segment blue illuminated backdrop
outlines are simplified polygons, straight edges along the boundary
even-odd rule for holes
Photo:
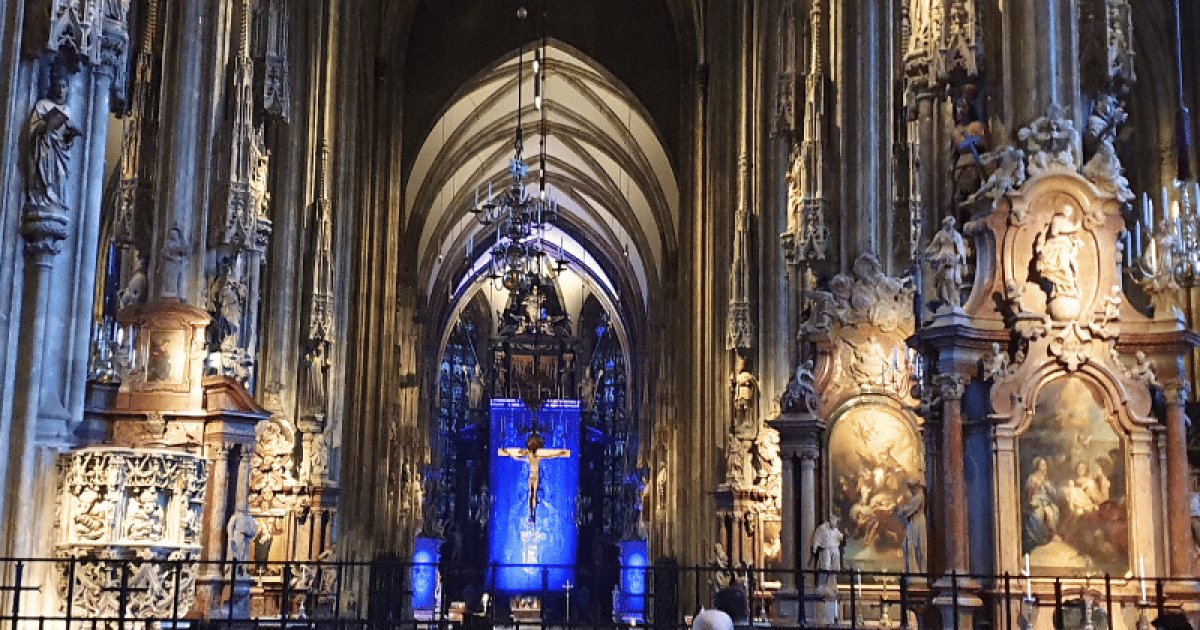
[[[540,465],[539,499],[535,521],[529,519],[528,463],[498,454],[500,448],[524,448],[534,424],[534,414],[519,400],[493,399],[491,403],[491,421],[490,486],[494,497],[489,530],[490,561],[496,568],[494,588],[509,593],[540,591],[544,588],[554,592],[561,592],[563,585],[574,578],[578,532],[575,516],[580,474],[580,403],[574,400],[553,400],[545,402],[537,415],[537,429],[544,440],[544,449],[568,449],[569,457],[543,460]],[[502,565],[561,565],[544,570],[545,584],[541,567],[506,567]]]

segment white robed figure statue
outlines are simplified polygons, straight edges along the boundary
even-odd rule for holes
[[[538,492],[540,484],[540,464],[542,460],[570,457],[571,452],[567,449],[544,449],[544,439],[534,430],[527,440],[525,448],[515,447],[506,447],[498,449],[498,456],[509,457],[519,461],[524,461],[528,463],[528,486],[529,496],[528,500],[529,514],[529,521],[532,523],[536,521],[536,510],[538,502]]]

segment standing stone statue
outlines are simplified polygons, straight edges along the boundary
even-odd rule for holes
[[[825,584],[836,587],[836,572],[842,570],[842,563],[841,548],[845,537],[838,527],[840,517],[833,515],[825,522],[821,524],[814,530],[812,542],[812,550],[817,570],[828,573],[825,579]]]
[[[962,271],[966,264],[967,252],[963,237],[955,228],[955,218],[947,215],[942,222],[942,229],[932,237],[924,253],[932,268],[936,295],[941,304],[937,310],[947,309],[951,311],[960,311],[962,306],[961,299]]]
[[[469,405],[472,410],[477,410],[482,408],[484,395],[484,382],[480,365],[477,363],[474,367],[473,371],[469,378],[468,385],[468,399]]]
[[[67,177],[69,158],[69,151],[74,140],[81,132],[70,124],[71,115],[67,102],[69,95],[69,85],[65,77],[55,77],[48,95],[36,103],[30,117],[28,134],[28,169],[26,185],[28,205],[65,211],[65,181]]]
[[[908,491],[904,499],[897,507],[897,514],[905,524],[903,547],[905,567],[905,572],[923,572],[926,565],[926,521],[924,513],[924,489],[921,480],[913,478],[908,481]]]
[[[237,509],[228,521],[226,529],[227,537],[227,560],[240,562],[239,573],[245,573],[245,564],[250,561],[251,545],[258,533],[258,524],[246,509]]]
[[[182,300],[186,297],[184,293],[184,279],[187,272],[190,246],[180,227],[176,225],[170,229],[161,251],[161,292],[164,297],[170,297]]]
[[[1036,270],[1048,286],[1048,305],[1051,316],[1058,320],[1069,319],[1078,316],[1080,291],[1079,280],[1079,256],[1084,243],[1077,235],[1081,228],[1074,206],[1064,205],[1051,219],[1043,232],[1039,235],[1035,244],[1037,255]]]
[[[327,351],[325,342],[318,341],[306,356],[306,388],[305,392],[307,408],[311,411],[325,413],[326,395],[326,374],[331,364]]]
[[[603,376],[603,369],[594,375],[592,368],[589,364],[586,367],[578,385],[578,390],[582,408],[586,411],[590,411],[594,410],[596,389],[598,380]]]
[[[758,380],[748,368],[745,358],[739,355],[736,360],[734,375],[730,378],[733,391],[734,419],[734,433],[740,437],[751,437],[757,428],[757,419],[756,408],[758,388]]]

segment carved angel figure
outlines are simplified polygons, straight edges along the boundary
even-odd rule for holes
[[[1122,174],[1122,167],[1114,146],[1118,126],[1127,121],[1127,115],[1115,97],[1102,93],[1096,99],[1092,113],[1088,118],[1084,144],[1091,156],[1083,168],[1083,174],[1096,183],[1103,189],[1116,195],[1121,202],[1127,202],[1134,197],[1127,180]]]
[[[179,226],[173,226],[170,230],[161,251],[162,266],[161,281],[161,292],[164,297],[184,298],[184,281],[188,265],[188,257],[190,246]]]
[[[1011,372],[1010,359],[1008,353],[1002,350],[1000,344],[994,342],[991,347],[991,352],[982,358],[983,376],[984,380],[998,380],[1008,376]]]
[[[69,151],[74,140],[81,132],[70,124],[71,113],[67,103],[69,95],[69,86],[66,77],[54,77],[47,97],[37,101],[30,116],[28,135],[28,172],[26,176],[26,192],[28,203],[33,206],[66,210],[64,186],[68,171]]]
[[[970,195],[963,204],[970,205],[985,197],[995,200],[1020,187],[1026,179],[1025,152],[1012,146],[1006,146],[981,156],[984,166],[993,169],[976,192]]]

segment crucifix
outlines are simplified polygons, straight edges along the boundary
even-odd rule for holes
[[[567,449],[543,449],[544,441],[535,428],[527,440],[525,448],[513,447],[507,447],[498,449],[498,455],[504,457],[510,457],[518,461],[524,461],[528,462],[529,520],[532,524],[536,519],[536,511],[540,481],[540,464],[542,460],[570,457],[571,452]]]

